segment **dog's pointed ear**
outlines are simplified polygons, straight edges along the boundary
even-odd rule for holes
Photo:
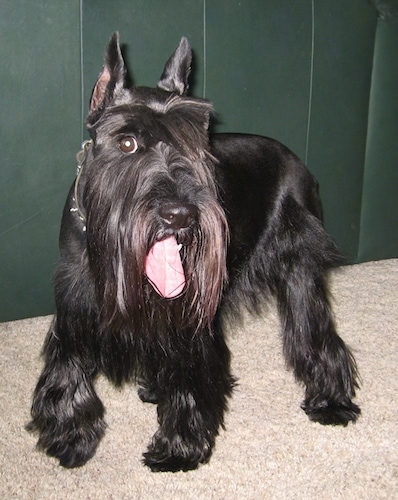
[[[99,111],[102,111],[113,99],[116,93],[121,91],[125,86],[126,68],[121,52],[119,40],[119,32],[114,32],[110,40],[106,52],[105,63],[93,89],[90,101],[89,112],[90,115]]]
[[[188,89],[188,79],[191,69],[192,53],[190,45],[186,37],[182,37],[178,46],[166,64],[160,79],[158,83],[158,87],[169,92],[176,92],[181,95],[184,95]]]

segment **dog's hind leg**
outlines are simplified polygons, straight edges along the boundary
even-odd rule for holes
[[[311,420],[324,424],[345,425],[350,421],[355,421],[360,413],[358,406],[352,402],[357,384],[357,371],[354,359],[349,349],[337,334],[330,306],[325,279],[325,273],[338,262],[338,251],[324,230],[320,221],[300,205],[292,198],[288,196],[283,202],[281,215],[276,225],[272,266],[273,272],[272,282],[278,301],[279,309],[283,324],[283,348],[288,365],[292,367],[297,380],[303,382],[306,388],[305,397],[302,407]]]
[[[144,456],[144,463],[154,471],[174,471],[195,469],[200,463],[206,463],[210,458],[220,426],[223,426],[224,414],[227,408],[227,399],[231,394],[234,382],[229,371],[230,354],[223,338],[219,333],[211,334],[206,331],[197,333],[184,347],[179,343],[178,348],[179,357],[167,353],[161,363],[161,371],[158,375],[158,413],[159,429],[155,434]],[[182,349],[186,349],[185,355]]]
[[[70,468],[84,465],[94,454],[98,444],[104,433],[105,425],[103,418],[104,408],[93,387],[94,366],[88,360],[77,354],[71,345],[66,346],[66,339],[60,330],[57,318],[55,318],[51,327],[44,347],[45,365],[36,387],[31,411],[32,419],[26,429],[39,432],[38,448],[45,450],[48,455],[58,458],[62,466]]]

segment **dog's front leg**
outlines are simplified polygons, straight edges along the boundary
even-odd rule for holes
[[[207,462],[211,455],[220,426],[223,426],[224,414],[227,408],[227,399],[231,394],[234,382],[229,370],[230,355],[222,335],[211,336],[207,331],[198,334],[185,352],[179,351],[178,358],[167,356],[162,359],[163,366],[158,376],[158,419],[160,426],[144,456],[144,463],[154,471],[185,471],[197,468],[199,464]]]
[[[58,458],[62,466],[70,468],[84,465],[94,454],[98,444],[104,433],[105,425],[103,418],[104,408],[93,387],[94,366],[71,346],[65,340],[65,332],[61,332],[56,317],[51,327],[44,347],[45,365],[36,387],[31,411],[32,419],[27,427],[29,431],[39,431],[38,447],[44,450],[49,455]]]

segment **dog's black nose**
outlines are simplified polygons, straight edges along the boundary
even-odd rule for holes
[[[196,217],[198,211],[196,206],[192,204],[187,203],[175,202],[170,202],[161,206],[159,210],[159,214],[162,220],[167,228],[171,228],[176,230],[188,227]]]

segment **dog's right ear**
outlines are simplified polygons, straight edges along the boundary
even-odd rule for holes
[[[119,37],[119,33],[115,32],[111,38],[106,51],[105,63],[93,89],[90,101],[89,112],[89,116],[103,111],[112,101],[117,93],[121,92],[125,86],[126,68],[120,49]]]

